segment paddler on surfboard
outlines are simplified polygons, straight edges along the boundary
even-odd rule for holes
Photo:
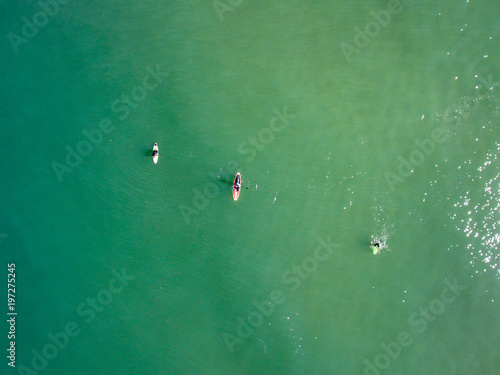
[[[232,191],[233,195],[233,199],[236,201],[238,200],[241,188],[241,174],[238,172],[235,177]]]
[[[158,145],[156,142],[153,147],[153,151],[152,156],[154,164],[156,164],[158,160],[159,154],[159,150]]]
[[[380,243],[381,242],[377,241],[376,242],[371,244],[373,254],[375,255],[379,253],[380,251]]]

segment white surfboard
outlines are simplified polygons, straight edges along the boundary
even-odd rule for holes
[[[157,163],[159,156],[159,150],[158,145],[156,142],[153,147],[153,156],[152,156],[154,164],[158,164]]]

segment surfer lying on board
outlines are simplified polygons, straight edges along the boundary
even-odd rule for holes
[[[380,251],[380,242],[378,241],[375,242],[371,244],[372,247],[372,251],[374,255],[379,253]]]
[[[234,185],[234,189],[237,191],[239,191],[241,186],[241,178],[239,174],[238,174],[235,179]]]
[[[232,191],[233,198],[236,202],[238,200],[240,192],[241,184],[241,176],[239,172],[237,172],[235,178],[233,182]]]

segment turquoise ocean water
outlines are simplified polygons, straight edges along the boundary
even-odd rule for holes
[[[100,1],[1,2],[2,32],[0,47],[1,196],[0,245],[3,314],[1,374],[498,374],[500,365],[499,284],[500,168],[499,70],[500,4],[496,1],[405,1],[398,5],[388,1],[175,1],[154,2]],[[15,369],[9,362],[8,269],[15,262]],[[243,174],[243,187],[237,203],[231,198],[231,182],[236,170]],[[161,158],[156,166],[151,162],[152,143],[159,143]],[[381,241],[380,255],[371,254],[371,240]]]

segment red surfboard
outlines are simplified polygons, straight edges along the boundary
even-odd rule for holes
[[[239,172],[238,172],[235,177],[233,184],[232,192],[233,196],[233,198],[236,202],[238,200],[241,188],[241,176]]]

